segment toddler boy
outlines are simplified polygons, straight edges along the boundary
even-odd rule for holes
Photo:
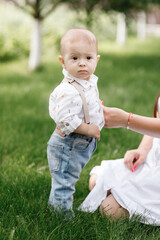
[[[50,95],[49,104],[49,111],[51,118],[56,122],[56,128],[51,137],[48,143],[47,152],[49,167],[52,179],[52,185],[49,199],[49,203],[57,211],[69,211],[73,212],[72,208],[73,200],[73,195],[75,191],[75,184],[79,178],[80,173],[82,169],[88,162],[96,148],[96,143],[100,138],[100,131],[104,125],[104,120],[102,107],[99,98],[99,94],[97,86],[97,82],[98,78],[93,74],[96,68],[100,56],[97,53],[97,41],[93,33],[85,29],[69,29],[64,35],[61,40],[61,55],[59,58],[63,68],[64,79],[55,89]]]

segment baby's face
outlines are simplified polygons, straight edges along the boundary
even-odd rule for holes
[[[80,39],[79,40],[77,39],[76,41],[72,41],[66,42],[63,57],[63,67],[73,76],[81,79],[88,80],[90,79],[90,75],[93,74],[96,68],[98,60],[99,60],[99,56],[97,56],[97,52],[96,43],[94,44],[95,43],[90,44],[88,41],[84,41]]]

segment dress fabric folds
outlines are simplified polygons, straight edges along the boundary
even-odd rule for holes
[[[98,208],[101,203],[106,197],[108,189],[110,190],[117,202],[124,208],[128,210],[130,217],[134,215],[139,215],[140,221],[146,224],[151,224],[160,226],[160,139],[154,138],[152,147],[147,156],[146,161],[142,164],[133,172],[126,168],[124,164],[124,159],[110,160],[106,160],[102,161],[100,166],[95,166],[92,170],[90,174],[97,174],[98,176],[95,187],[93,189],[86,198],[79,208],[80,211],[94,212]]]

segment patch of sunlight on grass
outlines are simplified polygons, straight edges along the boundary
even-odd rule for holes
[[[125,45],[122,45],[122,46],[118,44],[114,41],[105,41],[99,42],[99,48],[98,46],[99,52],[111,54],[122,55],[120,54],[129,55],[140,55],[138,54],[148,55],[152,54],[159,55],[160,52],[160,47],[158,52],[157,50],[160,43],[160,39],[158,38],[156,39],[148,38],[144,41],[141,41],[135,38],[128,38]]]
[[[22,75],[22,76],[26,76],[28,75],[27,60],[28,59],[17,59],[19,60],[6,62],[0,64],[0,70],[2,76],[2,74],[13,75],[14,73],[18,73]]]

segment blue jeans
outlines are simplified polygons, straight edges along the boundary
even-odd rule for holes
[[[47,154],[50,172],[52,177],[51,190],[49,200],[49,204],[54,207],[55,210],[60,211],[72,211],[73,197],[75,190],[75,184],[79,178],[80,173],[82,169],[87,163],[91,157],[96,148],[96,144],[97,140],[94,138],[79,134],[75,133],[72,133],[69,135],[62,136],[55,131],[54,131],[47,145]]]

